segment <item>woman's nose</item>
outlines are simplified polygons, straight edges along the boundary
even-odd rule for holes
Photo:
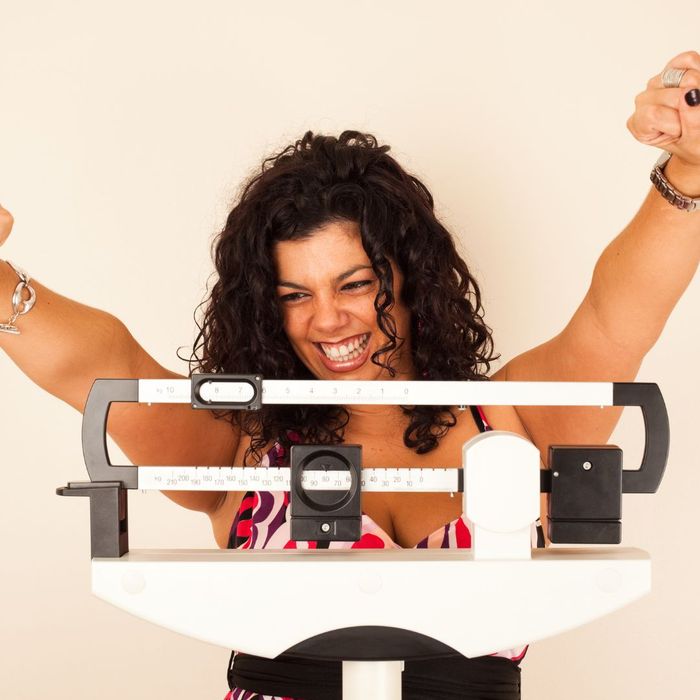
[[[347,312],[333,300],[318,300],[315,305],[314,310],[314,315],[312,320],[312,324],[315,330],[326,334],[330,334],[347,324],[348,316]]]

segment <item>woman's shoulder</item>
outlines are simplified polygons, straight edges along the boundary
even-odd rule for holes
[[[513,406],[482,406],[480,407],[492,429],[508,431],[521,435],[532,442],[531,436],[528,433],[515,407]],[[489,381],[507,381],[507,368],[504,366],[489,377]]]
[[[489,405],[472,406],[470,410],[462,410],[457,407],[452,407],[452,412],[456,419],[456,424],[447,434],[443,440],[450,437],[454,440],[465,441],[473,437],[475,426],[479,433],[485,430],[495,430],[512,432],[522,436],[529,440],[531,439],[513,406]]]
[[[496,405],[492,406],[480,406],[479,408],[486,419],[488,424],[492,430],[499,430],[512,432],[521,435],[529,440],[531,440],[516,410],[513,406],[505,406]]]
[[[245,466],[268,466],[265,462],[275,450],[279,449],[279,442],[276,440],[271,440],[258,450],[262,458],[256,463],[250,463],[250,454],[253,440],[253,436],[246,434],[242,434],[236,451],[233,457],[233,466],[244,466],[247,454],[249,463]]]

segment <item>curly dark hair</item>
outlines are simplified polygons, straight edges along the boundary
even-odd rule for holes
[[[410,311],[411,352],[416,377],[433,380],[484,380],[494,359],[491,329],[484,323],[479,287],[456,250],[452,237],[435,216],[433,197],[422,182],[404,170],[371,135],[347,129],[337,138],[307,131],[301,139],[263,161],[261,169],[243,186],[239,199],[211,246],[218,277],[208,298],[196,308],[206,305],[200,329],[188,364],[203,372],[260,374],[267,379],[314,379],[295,353],[283,329],[283,316],[277,299],[273,247],[277,242],[304,239],[329,222],[354,222],[360,229],[362,244],[380,284],[374,304],[379,327],[388,339],[370,360],[395,376],[391,357],[400,343],[391,311],[393,302],[391,258],[403,274],[402,301]],[[267,405],[258,411],[217,411],[214,415],[227,418],[253,438],[244,460],[260,460],[262,449],[274,439],[288,446],[293,431],[306,442],[340,443],[350,415],[344,407],[317,405],[299,406]],[[409,420],[403,436],[405,444],[420,454],[433,450],[457,419],[449,406],[402,407]]]

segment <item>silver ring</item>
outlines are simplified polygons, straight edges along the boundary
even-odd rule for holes
[[[668,68],[663,71],[661,76],[662,86],[665,88],[678,88],[687,69]]]

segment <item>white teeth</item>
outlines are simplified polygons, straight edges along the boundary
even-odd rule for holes
[[[364,350],[369,339],[369,334],[366,334],[348,343],[339,346],[320,343],[320,345],[327,357],[336,361],[347,361],[359,357]]]

